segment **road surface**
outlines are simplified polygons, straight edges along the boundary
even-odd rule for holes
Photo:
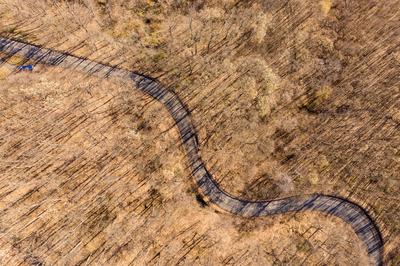
[[[245,217],[254,217],[288,213],[292,212],[313,211],[335,216],[350,224],[358,236],[363,242],[366,248],[371,262],[375,265],[382,265],[383,249],[383,240],[378,227],[367,211],[355,203],[341,197],[319,194],[303,195],[277,199],[270,199],[259,201],[254,201],[238,198],[221,189],[206,167],[201,157],[200,149],[195,128],[192,122],[189,110],[174,92],[166,88],[159,82],[150,77],[114,66],[97,62],[67,53],[44,48],[35,45],[0,37],[0,51],[6,55],[3,61],[14,55],[22,57],[34,64],[56,65],[104,78],[117,78],[132,81],[137,89],[152,97],[163,104],[173,118],[180,134],[194,180],[204,200],[219,209],[237,215]]]

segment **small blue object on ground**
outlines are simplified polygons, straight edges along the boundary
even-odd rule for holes
[[[25,70],[29,71],[33,71],[33,65],[29,64],[31,65],[26,65],[18,66],[17,69],[22,71]]]

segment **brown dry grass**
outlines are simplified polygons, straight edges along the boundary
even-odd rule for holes
[[[119,63],[122,57],[125,61],[122,66],[151,74],[175,89],[193,111],[193,115],[202,143],[202,151],[207,163],[223,187],[230,192],[250,198],[263,198],[316,192],[333,193],[348,197],[370,208],[384,230],[386,245],[386,258],[395,265],[397,259],[400,227],[399,220],[399,153],[400,139],[397,133],[399,125],[398,48],[398,1],[388,1],[384,3],[331,1],[312,2],[302,1],[247,1],[235,6],[233,1],[156,2],[152,1],[70,1],[51,4],[45,1],[26,1],[16,9],[17,0],[7,0],[0,3],[1,16],[0,27],[12,35],[30,41],[65,50],[83,41],[84,47],[73,52],[79,55],[86,55],[95,60]],[[183,184],[187,183],[184,158],[181,154],[163,159],[168,165],[159,176],[159,182],[171,196],[175,191],[167,179],[181,176]],[[163,167],[159,159],[147,165],[143,161],[164,156],[164,150],[149,142],[142,157],[129,160],[131,167],[147,178],[148,167],[161,172]],[[104,139],[117,138],[129,132],[130,120],[117,115],[114,121],[122,126],[117,131],[105,133]],[[150,105],[149,121],[157,125],[162,107]],[[32,161],[22,158],[19,167],[24,167],[42,157],[29,147],[21,147],[31,151]],[[66,101],[79,101],[66,92],[63,98],[48,98],[48,105]],[[178,143],[177,136],[172,131],[162,137],[168,147]],[[161,131],[151,133],[146,131],[137,141],[137,145],[144,145],[146,136],[154,139]],[[19,124],[18,116],[6,116],[11,129]],[[4,146],[11,151],[22,145],[12,141],[13,134],[8,134],[10,146]],[[58,155],[60,163],[71,159],[69,149]],[[30,96],[21,101],[21,113],[36,96]],[[84,116],[75,110],[71,113],[76,119],[64,123],[78,123]],[[181,203],[192,207],[193,200],[189,192]],[[38,117],[48,117],[38,106],[28,114],[38,112]],[[103,163],[110,167],[119,167],[118,161]],[[27,97],[22,92],[4,102],[14,102],[14,97]],[[75,146],[80,147],[83,141],[81,136],[75,139]],[[4,175],[18,179],[7,167]],[[50,128],[57,118],[50,116],[47,121]],[[93,154],[87,161],[94,163],[100,159]],[[286,250],[277,257],[281,260],[291,252]],[[42,173],[44,179],[51,173],[51,168]],[[27,132],[21,139],[35,139]],[[142,111],[131,111],[130,116],[140,115]],[[26,168],[27,175],[35,175],[31,168]],[[92,121],[101,121],[102,117],[93,117]],[[121,138],[120,143],[134,140]],[[273,232],[264,228],[266,236]],[[29,83],[23,78],[20,85]],[[63,131],[71,131],[66,124]],[[48,141],[46,133],[41,141]],[[219,256],[207,252],[211,258]],[[169,169],[179,165],[180,170]],[[277,239],[287,237],[282,233]],[[116,154],[124,149],[116,148]],[[97,172],[93,178],[101,178]],[[83,126],[78,124],[75,132]],[[280,244],[271,248],[280,249]],[[323,223],[329,223],[325,217]]]
[[[1,152],[1,216],[0,221],[1,235],[0,262],[5,265],[28,265],[37,263],[70,265],[81,264],[147,265],[152,264],[168,265],[177,263],[209,265],[214,264],[255,264],[259,265],[313,263],[356,263],[363,265],[365,256],[363,248],[350,228],[333,218],[325,218],[321,221],[319,215],[280,216],[262,219],[247,220],[216,212],[209,208],[201,208],[194,196],[194,188],[185,168],[185,161],[182,153],[177,146],[178,138],[176,130],[161,134],[172,123],[160,104],[146,105],[148,98],[133,90],[129,84],[87,78],[73,72],[42,68],[33,74],[21,73],[10,76],[1,82],[2,89]],[[341,234],[336,234],[339,225]]]

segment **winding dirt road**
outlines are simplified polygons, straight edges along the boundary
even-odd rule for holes
[[[191,119],[189,110],[181,101],[177,95],[155,80],[147,76],[113,66],[92,61],[88,59],[22,42],[0,37],[0,51],[6,55],[5,61],[10,57],[17,55],[37,64],[57,65],[62,67],[74,69],[92,75],[109,78],[131,79],[139,90],[149,95],[163,104],[173,118],[180,134],[191,169],[192,175],[200,193],[204,199],[218,208],[233,214],[248,217],[254,217],[288,213],[288,212],[315,211],[335,216],[340,218],[347,223],[351,225],[355,232],[365,245],[371,262],[375,265],[382,265],[383,249],[383,240],[378,227],[374,221],[362,207],[346,199],[335,196],[316,194],[290,197],[286,198],[257,201],[246,200],[238,198],[222,190],[207,169],[201,157],[196,131]]]

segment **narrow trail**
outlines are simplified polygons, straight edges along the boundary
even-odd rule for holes
[[[88,59],[22,42],[0,37],[0,51],[6,55],[5,61],[10,57],[17,55],[37,64],[55,65],[72,69],[105,78],[119,78],[125,80],[132,80],[135,88],[152,97],[164,105],[174,120],[179,131],[194,180],[198,187],[199,192],[205,200],[220,209],[233,214],[245,217],[255,217],[304,211],[315,211],[338,217],[352,226],[355,232],[363,242],[367,250],[372,265],[383,265],[383,240],[378,227],[367,211],[360,206],[344,198],[334,196],[319,194],[303,195],[277,199],[254,201],[238,198],[222,190],[219,185],[208,171],[201,157],[196,131],[191,119],[190,112],[177,95],[152,78],[138,73],[113,66],[92,61]]]

